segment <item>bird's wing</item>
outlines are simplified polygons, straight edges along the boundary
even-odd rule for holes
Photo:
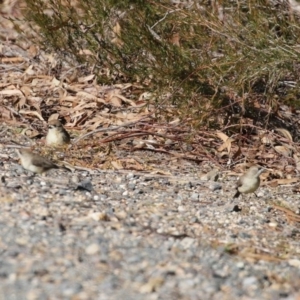
[[[63,127],[63,130],[65,134],[64,138],[65,142],[69,142],[70,140],[70,135]]]
[[[53,163],[49,160],[40,156],[34,156],[32,160],[32,164],[38,167],[51,168],[58,168],[58,166]]]
[[[235,188],[236,186],[236,189],[241,186],[242,186],[242,184],[243,176],[241,176],[236,183]]]

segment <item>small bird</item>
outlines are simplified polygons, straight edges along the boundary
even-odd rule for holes
[[[49,121],[48,126],[48,132],[46,138],[46,145],[51,146],[62,146],[70,143],[70,136],[69,134],[62,125],[60,121],[58,120],[52,120],[54,121]]]
[[[22,165],[24,169],[28,170],[34,173],[41,174],[51,169],[56,169],[60,167],[58,166],[49,160],[35,153],[33,153],[26,149],[19,149],[21,150],[17,150],[18,155],[21,161],[21,165]]]
[[[257,190],[260,185],[260,174],[266,169],[260,166],[254,165],[249,168],[246,173],[243,174],[239,179],[236,186],[236,192],[234,196],[232,197],[236,198],[239,197],[241,193],[253,193]]]

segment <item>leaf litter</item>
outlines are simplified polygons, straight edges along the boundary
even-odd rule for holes
[[[155,96],[145,88],[136,83],[129,83],[106,85],[97,84],[95,73],[81,65],[76,67],[69,65],[54,54],[45,52],[32,45],[25,47],[10,46],[3,44],[1,48],[0,72],[5,75],[0,78],[0,105],[1,121],[16,127],[15,141],[19,142],[19,133],[25,136],[23,143],[29,144],[34,148],[39,148],[41,153],[64,160],[71,165],[87,169],[99,169],[124,170],[171,176],[167,162],[173,159],[180,165],[184,161],[196,162],[203,170],[207,164],[211,164],[225,171],[231,170],[233,174],[241,173],[249,164],[260,164],[269,169],[262,177],[263,184],[274,188],[287,185],[292,186],[292,192],[298,194],[300,190],[299,179],[300,164],[299,159],[299,143],[293,141],[292,134],[285,128],[266,129],[255,124],[251,120],[244,118],[242,124],[229,124],[217,130],[207,128],[195,129],[188,120],[180,119],[175,112],[171,118],[159,113],[154,103]],[[58,150],[64,152],[63,156],[54,156],[58,149],[50,149],[44,146],[44,139],[47,121],[56,118],[63,120],[65,128],[72,134],[73,142],[68,148]],[[299,217],[288,208],[283,208],[279,205],[274,205],[274,209],[283,212],[289,222],[299,222]],[[136,152],[142,153],[149,152],[165,154],[156,161],[150,161],[145,154],[142,161],[134,156]],[[241,126],[241,133],[230,134],[230,127]],[[176,108],[166,105],[165,110],[170,116]],[[296,115],[293,121],[296,125],[298,120]],[[242,131],[248,129],[246,134]]]

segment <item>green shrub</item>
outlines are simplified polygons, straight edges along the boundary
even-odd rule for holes
[[[100,83],[138,82],[153,93],[157,106],[164,109],[168,106],[176,107],[174,112],[183,117],[190,116],[196,119],[194,125],[209,121],[209,126],[220,126],[216,116],[242,111],[238,107],[249,108],[248,113],[253,107],[253,100],[258,94],[260,103],[270,104],[275,94],[285,97],[298,94],[299,85],[289,86],[284,84],[286,80],[295,81],[299,76],[298,68],[299,52],[297,46],[299,42],[299,28],[284,5],[268,1],[223,1],[222,6],[216,2],[212,6],[205,0],[200,6],[199,1],[188,1],[189,5],[173,6],[170,1],[118,1],[110,0],[70,1],[52,0],[48,1],[38,0],[27,0],[27,19],[38,25],[44,45],[61,53],[67,58],[93,65]],[[235,101],[238,106],[231,106]]]

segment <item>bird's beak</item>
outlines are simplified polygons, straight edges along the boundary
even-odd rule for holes
[[[261,174],[269,169],[265,168],[262,168],[259,170],[259,174]]]

